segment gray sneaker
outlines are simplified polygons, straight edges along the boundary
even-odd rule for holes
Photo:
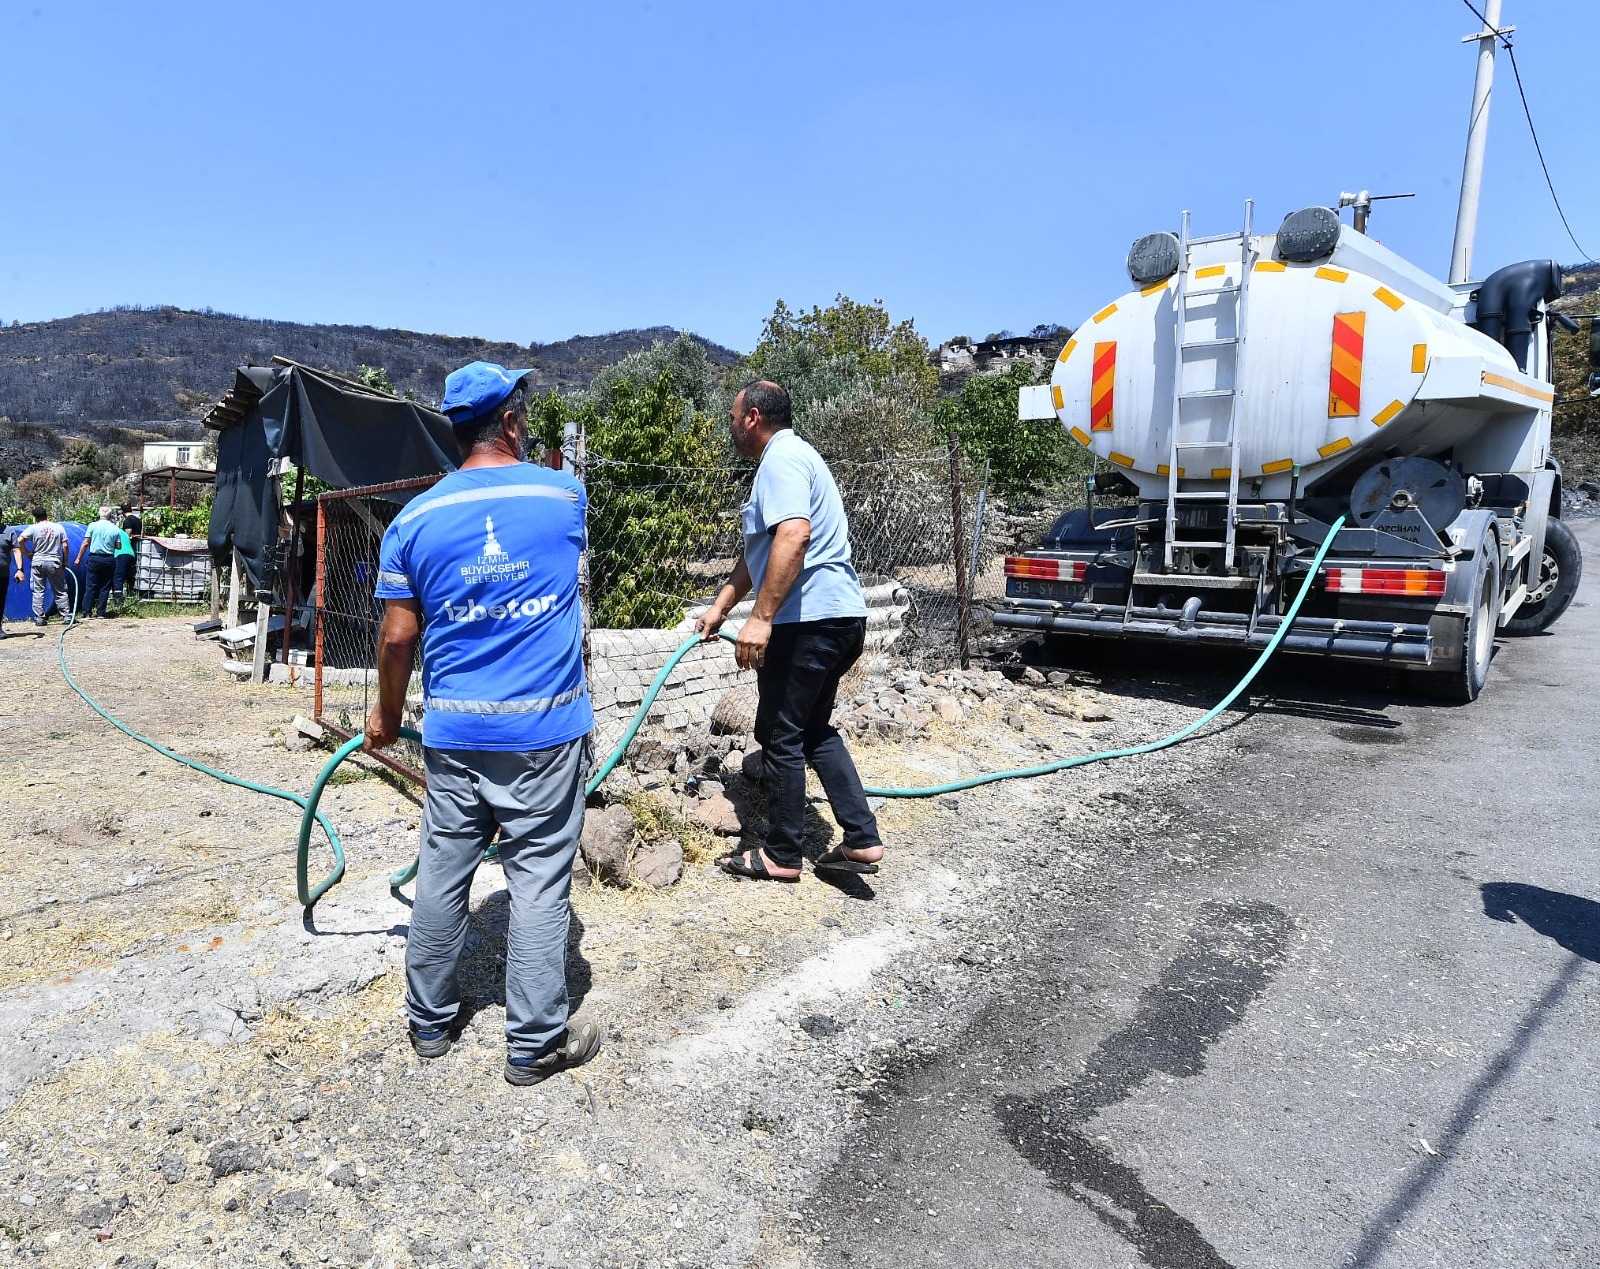
[[[505,1067],[505,1080],[513,1085],[524,1086],[536,1084],[563,1070],[583,1065],[592,1059],[601,1048],[602,1032],[600,1025],[593,1019],[572,1022],[558,1044],[538,1058],[508,1057]]]
[[[452,1047],[454,1038],[449,1027],[434,1029],[418,1029],[413,1026],[408,1028],[410,1043],[417,1054],[424,1059],[434,1059],[444,1056]]]

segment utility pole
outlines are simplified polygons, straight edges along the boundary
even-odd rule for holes
[[[1496,39],[1513,31],[1514,27],[1500,27],[1501,0],[1486,0],[1484,11],[1486,25],[1482,31],[1463,38],[1462,43],[1477,41],[1479,46],[1477,67],[1449,276],[1450,284],[1469,282],[1482,176],[1495,57]]]

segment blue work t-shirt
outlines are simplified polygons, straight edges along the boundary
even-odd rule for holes
[[[423,743],[431,748],[509,751],[541,750],[578,738],[592,730],[593,718],[584,676],[577,563],[585,544],[586,496],[582,485],[568,474],[522,464],[456,471],[407,505],[383,534],[376,596],[381,599],[417,599],[423,612]]]
[[[778,430],[763,450],[750,501],[742,510],[745,563],[758,597],[763,584],[775,530],[783,521],[800,518],[810,521],[811,536],[799,576],[773,620],[777,624],[867,615],[860,584],[852,562],[852,550],[844,507],[832,474],[816,450],[790,429]]]

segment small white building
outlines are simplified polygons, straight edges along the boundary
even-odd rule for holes
[[[170,441],[146,442],[143,447],[142,468],[147,471],[158,468],[177,467],[214,470],[214,460],[208,458],[205,452],[205,441],[197,439],[192,441]]]

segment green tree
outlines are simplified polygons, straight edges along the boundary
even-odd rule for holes
[[[972,375],[965,381],[959,394],[942,398],[934,410],[938,430],[955,433],[969,458],[990,464],[990,481],[1001,495],[1016,497],[1058,482],[1072,473],[1087,471],[1091,461],[1087,452],[1070,442],[1057,418],[1022,420],[1018,419],[1018,389],[1042,381],[1046,373],[1029,363],[1021,363],[998,375]]]
[[[805,346],[823,357],[855,356],[859,371],[880,385],[891,378],[903,381],[919,405],[931,402],[938,388],[937,372],[929,360],[929,343],[916,331],[913,318],[894,322],[881,301],[859,304],[840,292],[833,305],[795,313],[781,298],[764,326],[761,340],[739,368],[746,380],[759,377],[777,378],[769,364],[779,350]]]
[[[709,557],[718,529],[718,510],[725,498],[720,418],[697,408],[673,389],[673,369],[665,367],[641,388],[629,379],[610,379],[597,399],[564,398],[554,391],[533,399],[529,412],[533,435],[545,445],[556,445],[568,421],[582,426],[588,463],[584,476],[589,498],[589,581],[593,624],[604,629],[672,626],[682,619],[684,603],[706,588],[695,567]]]

